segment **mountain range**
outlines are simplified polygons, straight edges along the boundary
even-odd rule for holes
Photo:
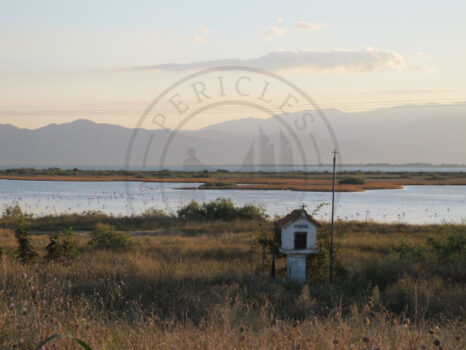
[[[236,165],[252,166],[269,165],[294,165],[330,163],[332,150],[337,146],[343,164],[366,163],[398,163],[466,164],[466,102],[448,105],[407,105],[360,112],[345,112],[334,109],[322,110],[326,123],[317,112],[311,112],[312,117],[301,112],[264,119],[251,117],[214,124],[199,130],[187,130],[174,133],[164,130],[132,129],[110,124],[99,124],[83,119],[63,124],[52,124],[35,130],[19,128],[9,124],[0,124],[0,167],[56,167],[127,168],[153,168],[173,166],[195,166]]]

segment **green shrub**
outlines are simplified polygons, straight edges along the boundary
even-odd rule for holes
[[[402,264],[404,271],[415,270],[418,274],[422,273],[436,274],[450,280],[460,282],[465,280],[466,276],[466,229],[464,225],[450,225],[446,224],[440,226],[435,237],[428,238],[425,245],[416,245],[408,244],[403,241],[397,246],[392,251],[391,257],[398,261]]]
[[[361,178],[353,177],[346,177],[344,178],[339,180],[338,183],[341,184],[356,185],[360,185],[365,183],[365,180]]]
[[[275,278],[276,272],[276,260],[280,254],[279,249],[281,245],[281,231],[279,227],[275,226],[274,225],[272,229],[269,224],[265,221],[259,223],[256,233],[256,237],[252,242],[252,248],[261,250],[262,262],[262,269],[264,270],[270,266],[270,272],[272,277]]]
[[[88,244],[95,249],[121,250],[125,250],[130,248],[131,244],[127,235],[123,232],[115,231],[114,227],[106,224],[98,223],[94,230],[90,233],[91,239]]]
[[[200,204],[193,200],[191,202],[180,209],[177,212],[178,217],[182,219],[199,219],[203,218],[204,214],[203,213]]]
[[[31,242],[31,238],[29,236],[29,230],[26,219],[24,217],[20,217],[17,223],[17,226],[15,230],[15,237],[18,244],[18,248],[17,253],[20,261],[24,264],[34,261],[38,255],[34,249]]]
[[[404,261],[399,260],[398,258],[392,255],[381,257],[368,261],[353,265],[349,282],[355,287],[361,288],[363,286],[370,288],[377,286],[382,290],[398,281],[404,274],[408,274],[410,266]]]
[[[4,210],[2,214],[2,218],[5,219],[16,219],[16,220],[22,217],[26,219],[31,218],[32,218],[32,214],[28,214],[23,212],[21,208],[18,204],[15,205],[7,206]]]
[[[154,208],[149,208],[143,212],[141,216],[145,218],[165,218],[170,216],[168,215],[167,214],[167,213],[160,209]]]
[[[442,238],[434,238],[432,237],[428,239],[428,243],[436,255],[444,262],[448,262],[456,259],[462,257],[464,258],[466,254],[466,226],[449,225],[445,224],[440,227],[439,232],[441,236],[445,236]]]
[[[16,206],[7,206],[4,210],[2,216],[4,218],[12,218],[10,217],[17,218],[23,216],[23,214],[22,210],[18,204],[14,205]]]
[[[46,248],[46,258],[48,261],[57,260],[69,260],[79,255],[79,250],[78,252],[77,246],[73,238],[73,231],[71,227],[62,234],[57,233],[50,236],[50,241]]]
[[[202,208],[206,219],[215,220],[230,220],[235,219],[238,215],[235,207],[231,200],[223,198],[219,198],[214,201],[202,204]]]
[[[466,226],[462,225],[450,225],[444,224],[439,229],[439,234],[440,238],[429,238],[427,242],[434,259],[433,260],[435,269],[444,277],[458,282],[462,282],[466,280]]]
[[[265,218],[264,210],[254,205],[247,205],[240,207],[235,206],[230,199],[218,198],[215,200],[201,205],[195,201],[191,201],[190,203],[178,210],[177,214],[179,218],[189,220],[227,220],[244,219],[248,220],[255,219],[259,220]]]
[[[244,205],[244,206],[237,209],[238,216],[241,218],[246,219],[258,219],[265,218],[265,215],[263,209],[257,206],[253,205]]]
[[[400,260],[408,260],[421,261],[427,258],[428,253],[425,247],[409,244],[404,241],[400,241],[402,242],[396,247],[393,250],[398,256]]]
[[[329,277],[330,244],[330,232],[326,229],[321,229],[317,234],[317,241],[318,253],[312,256],[307,260],[307,264],[310,278],[316,281],[327,281]],[[347,272],[340,259],[339,252],[341,246],[340,242],[335,240],[333,249],[334,265],[334,280],[340,280],[346,278]]]

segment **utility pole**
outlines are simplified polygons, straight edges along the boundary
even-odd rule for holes
[[[334,215],[335,207],[334,209],[335,199],[335,192],[336,170],[336,154],[338,153],[335,149],[333,152],[333,165],[332,188],[332,207],[331,220],[330,243],[330,253],[329,276],[329,283],[331,284],[333,283],[334,257]]]

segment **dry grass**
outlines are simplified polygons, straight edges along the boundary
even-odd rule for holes
[[[84,252],[69,264],[39,262],[24,266],[11,257],[11,250],[15,248],[15,241],[11,230],[0,230],[0,246],[5,249],[0,266],[0,349],[32,349],[34,344],[54,333],[72,334],[86,341],[95,349],[353,349],[438,349],[433,340],[438,339],[443,349],[461,349],[466,345],[462,337],[466,330],[461,313],[459,317],[444,317],[440,312],[431,318],[423,307],[413,316],[403,312],[393,313],[383,305],[384,292],[369,285],[361,286],[356,296],[338,292],[339,288],[348,289],[349,284],[337,285],[333,293],[325,283],[314,282],[302,288],[280,281],[271,281],[261,269],[259,252],[251,250],[251,241],[254,235],[254,225],[238,222],[218,223],[187,223],[192,231],[166,229],[153,235],[132,236],[134,248],[128,252],[92,251],[87,249],[88,234],[79,234],[75,239]],[[339,223],[337,227],[341,244],[339,254],[350,271],[356,271],[360,265],[385,257],[402,237],[412,244],[424,244],[426,237],[437,230],[432,226],[408,226],[350,223]],[[421,298],[422,290],[450,293],[450,300],[443,301],[445,308],[465,306],[459,301],[464,295],[464,284],[448,289],[439,276],[423,284],[401,275],[387,290],[388,296],[414,288],[413,298]],[[43,257],[48,239],[47,235],[33,235],[33,243]],[[56,349],[72,349],[77,348],[68,340],[58,340]],[[284,261],[280,258],[278,272],[284,274]]]

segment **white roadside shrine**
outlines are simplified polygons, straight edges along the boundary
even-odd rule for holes
[[[281,229],[281,243],[280,252],[287,255],[287,272],[288,278],[300,284],[305,283],[307,278],[306,263],[307,256],[311,254],[317,254],[318,250],[316,244],[316,233],[317,227],[321,227],[321,223],[316,220],[306,212],[303,205],[303,208],[295,210],[283,218],[273,223]]]

